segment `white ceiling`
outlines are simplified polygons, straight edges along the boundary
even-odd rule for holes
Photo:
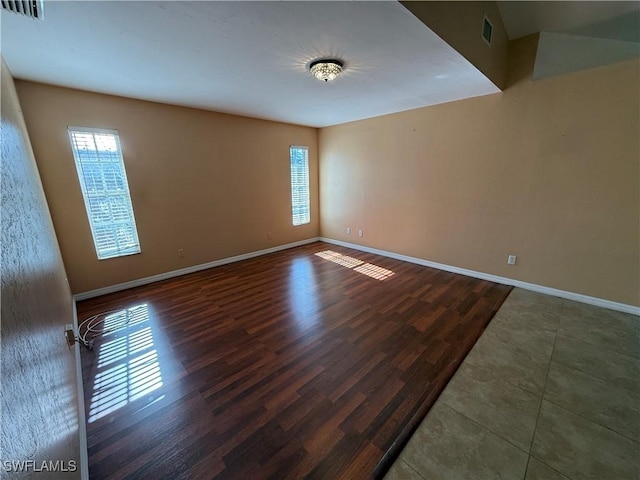
[[[158,2],[152,1],[46,1],[44,22],[1,11],[0,17],[2,54],[15,77],[93,91],[319,127],[496,92],[499,91],[485,76],[396,1],[271,2],[233,1]],[[500,11],[510,40],[540,31],[572,34],[639,42],[640,1],[498,1]],[[313,59],[330,56],[345,60],[345,73],[335,81],[325,84],[309,76],[307,66]]]
[[[358,2],[122,2],[45,2],[44,21],[37,21],[7,12],[2,12],[2,53],[14,77],[93,91],[318,127],[331,125],[500,91],[485,76],[396,1]],[[327,55],[345,60],[345,73],[333,82],[325,83],[312,78],[306,67],[313,59]]]

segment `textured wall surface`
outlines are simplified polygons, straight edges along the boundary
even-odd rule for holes
[[[63,334],[64,325],[73,321],[72,300],[51,220],[12,78],[6,66],[2,60],[1,108],[1,322],[0,326],[1,342],[1,413],[0,476],[12,479],[23,475],[7,472],[4,462],[33,460],[40,470],[43,462],[65,462],[58,465],[70,470],[72,462],[79,462],[78,405],[74,350],[68,348]],[[52,472],[33,474],[34,478],[80,478],[79,468],[74,472]]]
[[[638,140],[640,121],[639,61],[635,60],[536,81],[530,80],[536,51],[536,35],[510,43],[508,88],[501,93],[320,129],[321,235],[450,265],[632,305],[640,305],[640,144]],[[347,226],[364,229],[364,238],[344,233]],[[506,265],[509,253],[519,256],[515,266]]]
[[[56,87],[17,80],[16,85],[73,293],[78,293],[242,254],[315,237],[319,232],[317,158],[317,129]],[[136,255],[98,261],[95,251],[75,167],[67,130],[68,125],[118,129],[142,251]],[[311,206],[311,223],[299,226],[292,226],[289,149],[292,144],[309,146]],[[184,257],[179,257],[178,249],[183,249]]]

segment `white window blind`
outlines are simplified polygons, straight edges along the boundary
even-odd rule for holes
[[[310,205],[309,182],[308,151],[308,147],[292,146],[290,150],[291,178],[292,212],[292,221],[294,226],[305,224],[310,222]]]
[[[69,134],[80,184],[98,258],[103,259],[139,253],[140,247],[119,138],[117,131],[74,127],[69,127]]]

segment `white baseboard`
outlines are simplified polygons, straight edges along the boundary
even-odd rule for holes
[[[160,281],[180,276],[215,267],[248,259],[315,242],[320,240],[318,236],[312,238],[303,240],[261,250],[221,259],[202,264],[138,279],[81,293],[74,295],[74,300],[79,301],[104,295]]]
[[[625,304],[594,297],[535,284],[525,282],[513,279],[434,262],[415,257],[404,255],[369,247],[336,240],[330,238],[320,237],[319,240],[328,243],[342,246],[399,260],[434,268],[441,270],[512,286],[545,294],[605,308],[635,315],[640,316],[640,307]]]
[[[80,343],[76,341],[74,345],[74,351],[76,367],[78,406],[78,423],[79,445],[80,451],[79,464],[80,476],[81,480],[89,480],[89,469],[88,446],[84,394],[80,347]],[[78,326],[76,306],[76,302],[72,301],[73,321],[73,327],[76,334],[78,333]]]
[[[640,307],[620,303],[576,293],[521,281],[513,279],[434,262],[419,258],[324,237],[314,237],[308,239],[235,256],[147,277],[81,293],[74,295],[74,301],[79,301],[168,279],[210,268],[244,260],[319,241],[342,246],[395,259],[450,272],[520,288],[622,312],[640,316]]]

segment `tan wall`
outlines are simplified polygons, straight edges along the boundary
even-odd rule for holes
[[[2,187],[1,256],[2,260],[1,293],[1,355],[2,375],[0,379],[2,421],[1,426],[1,461],[34,460],[38,466],[44,461],[61,461],[70,470],[72,460],[77,468],[74,472],[59,474],[58,478],[80,478],[80,437],[78,415],[78,396],[74,350],[68,348],[63,334],[65,325],[73,323],[73,303],[39,175],[11,74],[2,58],[1,63],[1,167]],[[23,478],[29,476],[6,472],[2,467],[2,478]]]
[[[506,80],[508,47],[508,38],[496,1],[417,1],[412,0],[400,2],[435,33],[443,39],[490,79],[497,86],[501,89],[505,88]],[[480,37],[485,14],[493,28],[492,42],[490,46]]]
[[[533,82],[531,78],[537,36],[529,37],[511,43],[508,88],[502,93],[321,129],[320,133],[321,235],[438,262],[633,305],[640,305],[640,150],[638,133],[640,129],[639,62],[635,60]],[[347,226],[364,229],[364,238],[344,234]],[[517,266],[506,265],[507,254],[518,255]]]
[[[317,159],[317,129],[97,94],[21,81],[17,81],[17,87],[38,164],[73,292],[77,293],[317,236],[319,231]],[[140,255],[97,261],[67,133],[68,125],[117,129],[120,136],[142,250]],[[307,145],[309,149],[312,219],[309,225],[293,227],[291,221],[289,145]],[[178,258],[178,249],[184,249],[185,258]]]

